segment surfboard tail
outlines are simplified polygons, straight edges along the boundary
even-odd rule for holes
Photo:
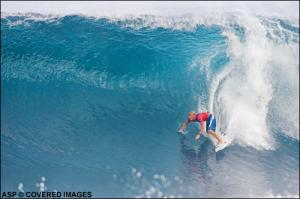
[[[216,147],[215,150],[215,152],[217,152],[224,149],[225,148],[229,145],[229,144],[228,140],[227,142],[221,145]]]

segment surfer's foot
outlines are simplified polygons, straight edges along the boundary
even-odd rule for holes
[[[226,144],[228,142],[224,139],[223,139],[218,143],[221,144]]]
[[[226,143],[226,141],[219,141],[216,146],[216,147],[220,147],[219,146]]]
[[[223,141],[219,141],[216,146],[216,148],[221,146],[222,145],[227,143],[227,141],[225,140],[221,140]]]

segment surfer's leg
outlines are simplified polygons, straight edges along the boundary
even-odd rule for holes
[[[216,120],[214,116],[214,115],[211,114],[208,119],[206,123],[206,130],[208,134],[210,134],[217,139],[218,143],[218,144],[222,143],[222,140],[219,135],[215,132],[216,130]]]
[[[218,144],[222,143],[222,140],[217,133],[211,130],[210,130],[206,133],[210,134],[217,139],[218,143]]]

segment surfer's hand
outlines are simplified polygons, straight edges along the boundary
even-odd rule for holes
[[[183,134],[184,133],[184,129],[179,129],[178,132],[179,133]]]
[[[201,134],[199,133],[197,133],[195,137],[195,140],[198,140],[200,138]]]
[[[183,126],[179,128],[178,132],[184,133],[183,132],[185,131],[185,127]]]

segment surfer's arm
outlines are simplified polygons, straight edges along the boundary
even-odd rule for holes
[[[204,133],[205,131],[205,127],[204,123],[200,124],[200,127],[201,125],[199,133]]]
[[[196,140],[200,139],[201,133],[203,133],[205,129],[204,123],[200,123],[200,129],[198,133],[196,134],[195,138]]]
[[[183,132],[186,128],[190,122],[188,119],[186,122],[184,122],[178,131],[181,132]]]

